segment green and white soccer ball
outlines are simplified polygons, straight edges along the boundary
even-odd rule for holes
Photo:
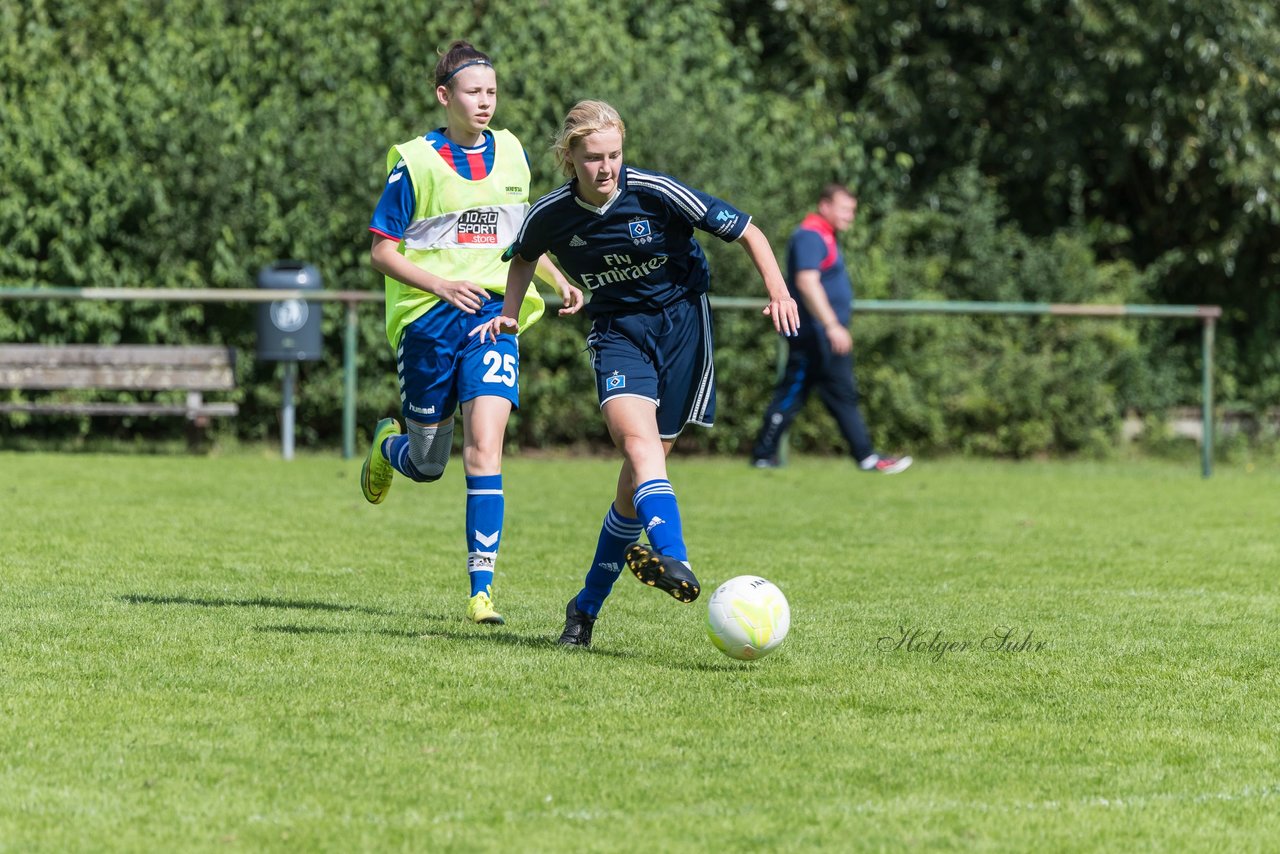
[[[770,581],[757,576],[745,575],[733,578],[720,585],[711,596],[708,603],[707,626],[708,635],[715,646],[731,658],[742,660],[752,660],[764,657],[780,646],[786,637],[790,626],[790,612],[788,602],[780,589]]]

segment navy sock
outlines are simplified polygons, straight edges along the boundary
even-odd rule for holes
[[[688,559],[677,500],[670,483],[665,479],[653,479],[638,486],[634,495],[634,503],[641,521],[648,535],[650,543],[659,554],[676,558],[687,563]]]
[[[622,516],[612,504],[602,525],[593,562],[587,573],[583,588],[577,598],[577,608],[590,616],[596,616],[621,571],[627,546],[638,539],[643,529],[638,519]]]
[[[491,592],[494,570],[502,529],[505,505],[502,484],[502,475],[467,476],[466,525],[468,548],[468,571],[472,597],[480,592]]]

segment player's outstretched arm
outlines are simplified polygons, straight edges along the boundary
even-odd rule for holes
[[[798,330],[798,306],[788,291],[778,263],[766,236],[753,222],[748,224],[738,242],[742,245],[763,279],[770,301],[762,313],[772,318],[776,331],[788,336],[794,335]]]
[[[500,333],[519,331],[519,310],[534,274],[536,263],[525,260],[517,253],[510,261],[504,300],[502,314],[476,327],[470,332],[468,336],[481,335],[482,339],[487,335],[494,343]]]

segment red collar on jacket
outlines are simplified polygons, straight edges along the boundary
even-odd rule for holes
[[[801,228],[814,231],[832,239],[835,237],[835,228],[824,218],[816,213],[809,213],[804,219],[800,225]]]
[[[820,270],[824,272],[834,266],[838,258],[838,248],[835,229],[829,221],[816,213],[809,213],[800,224],[800,228],[817,233],[822,238],[828,253],[821,263]]]

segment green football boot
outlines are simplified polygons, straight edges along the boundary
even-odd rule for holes
[[[486,624],[501,625],[505,623],[504,619],[494,608],[489,592],[481,591],[470,598],[468,603],[467,616],[472,622],[479,624]]]
[[[383,502],[393,482],[394,470],[382,451],[382,444],[387,438],[401,434],[400,426],[394,418],[387,418],[379,421],[376,427],[372,441],[361,471],[361,489],[366,500],[373,504],[379,504]]]

